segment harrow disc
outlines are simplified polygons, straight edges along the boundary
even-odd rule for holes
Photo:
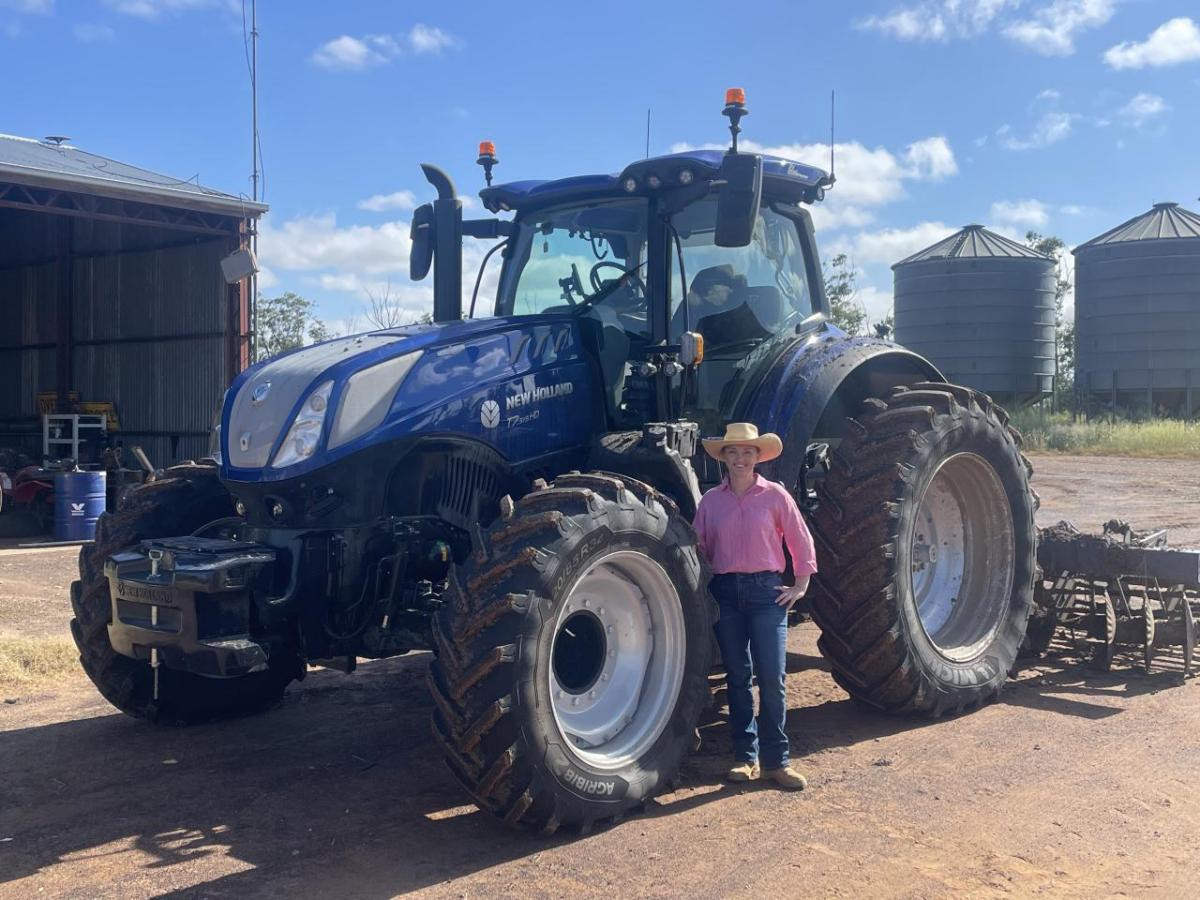
[[[1093,644],[1093,665],[1103,672],[1110,672],[1115,654],[1117,634],[1117,618],[1115,608],[1109,596],[1105,595],[1095,601],[1097,607],[1093,615],[1090,631],[1090,637]]]
[[[1142,614],[1144,626],[1144,638],[1143,651],[1144,667],[1146,674],[1150,674],[1154,650],[1155,630],[1155,616],[1152,604],[1147,595],[1142,606]]]
[[[1190,604],[1185,597],[1182,605],[1184,628],[1184,642],[1183,646],[1184,672],[1185,678],[1190,677],[1192,668],[1194,652],[1196,627],[1194,614]]]

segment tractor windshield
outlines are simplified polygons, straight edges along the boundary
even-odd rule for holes
[[[649,334],[648,311],[645,292],[645,261],[647,205],[644,199],[622,199],[550,208],[520,221],[508,254],[497,303],[497,315],[573,313],[601,319],[632,334]]]

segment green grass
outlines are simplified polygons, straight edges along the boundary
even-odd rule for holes
[[[79,670],[78,652],[70,638],[56,637],[24,637],[0,636],[0,692],[28,686],[34,683],[58,678]]]
[[[1043,415],[1033,408],[1013,413],[1012,424],[1025,436],[1025,450],[1078,455],[1200,459],[1200,424],[1162,419],[1139,422],[1071,422],[1069,414]]]

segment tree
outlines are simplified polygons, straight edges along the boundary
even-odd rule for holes
[[[260,361],[292,349],[327,339],[331,336],[328,327],[315,314],[315,302],[289,291],[277,297],[270,298],[258,297],[255,326],[256,334],[256,361]]]
[[[370,303],[370,311],[365,313],[367,321],[377,329],[388,329],[403,325],[414,323],[409,309],[403,306],[399,295],[393,295],[390,279],[381,293],[377,294],[369,288],[365,289]],[[432,313],[427,311],[423,313],[415,320],[415,324],[428,324],[432,322]]]
[[[1064,408],[1064,399],[1067,405],[1072,405],[1075,361],[1075,329],[1073,320],[1068,320],[1065,314],[1065,300],[1073,287],[1069,274],[1066,245],[1061,239],[1055,236],[1041,234],[1031,230],[1026,233],[1026,244],[1032,249],[1054,259],[1056,264],[1055,283],[1055,331],[1056,361],[1053,391],[1053,403],[1056,408]]]
[[[894,309],[890,309],[886,315],[878,321],[873,323],[872,328],[875,336],[882,339],[893,339],[895,331],[895,316]]]
[[[829,266],[824,267],[823,273],[826,295],[830,305],[832,322],[850,335],[860,334],[867,319],[867,312],[858,297],[856,280],[857,274],[854,266],[848,255],[843,253],[835,256]]]

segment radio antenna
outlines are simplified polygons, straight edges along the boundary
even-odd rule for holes
[[[646,132],[645,153],[645,157],[648,158],[650,150],[650,138],[651,116],[651,108],[648,107],[646,117]]]
[[[830,136],[830,169],[828,181],[828,186],[831,188],[836,181],[835,166],[835,91],[831,90]]]

